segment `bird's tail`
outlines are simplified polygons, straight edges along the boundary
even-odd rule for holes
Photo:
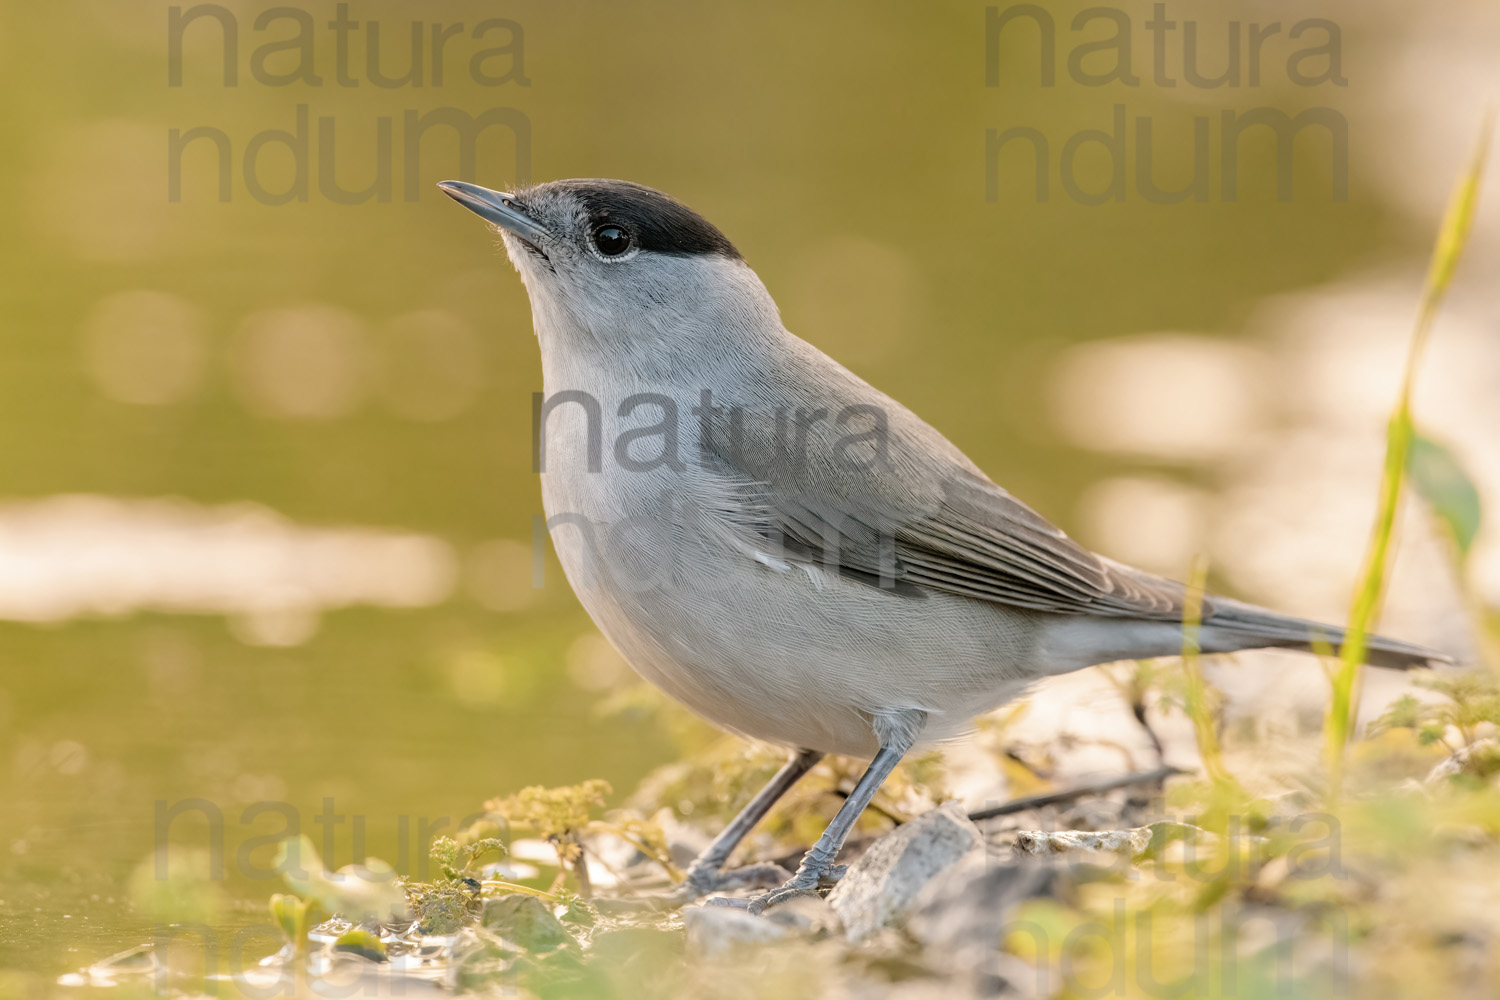
[[[1252,605],[1216,596],[1212,600],[1212,613],[1203,621],[1200,642],[1204,652],[1228,652],[1249,648],[1285,648],[1312,650],[1317,645],[1326,645],[1337,651],[1345,639],[1345,630],[1335,626],[1285,615]],[[1367,636],[1365,662],[1377,666],[1405,669],[1454,663],[1453,657],[1430,648],[1372,634]]]

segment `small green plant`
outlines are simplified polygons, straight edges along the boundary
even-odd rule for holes
[[[382,922],[403,919],[407,916],[406,896],[393,869],[380,859],[368,858],[361,864],[345,866],[336,871],[326,871],[313,843],[306,835],[282,841],[275,864],[287,885],[296,896],[306,902],[318,904],[325,913],[339,915],[353,922],[371,919]]]
[[[485,804],[486,810],[503,818],[514,827],[525,829],[550,842],[557,853],[560,870],[555,892],[562,887],[562,881],[570,870],[584,899],[593,895],[580,835],[589,828],[591,811],[603,806],[612,789],[609,783],[600,779],[591,779],[576,785],[555,787],[530,786],[511,796],[489,800]]]
[[[1396,516],[1416,437],[1410,399],[1432,325],[1464,251],[1478,202],[1480,186],[1490,142],[1494,116],[1492,110],[1486,114],[1477,146],[1468,168],[1451,195],[1426,278],[1396,404],[1388,424],[1386,457],[1378,496],[1378,510],[1352,606],[1347,633],[1332,681],[1332,693],[1325,728],[1330,797],[1337,798],[1341,791],[1346,747],[1353,731],[1368,633],[1375,623],[1384,588]]]
[[[446,836],[440,836],[434,840],[429,850],[430,857],[444,875],[452,879],[458,879],[470,874],[476,861],[492,853],[506,854],[505,844],[497,837],[484,837],[462,842]]]
[[[1203,675],[1200,639],[1203,600],[1207,570],[1205,561],[1196,559],[1189,576],[1184,603],[1182,655],[1185,679],[1184,701],[1186,711],[1193,725],[1196,742],[1207,774],[1216,785],[1234,781],[1223,761],[1216,720],[1211,709],[1207,685]]]
[[[269,905],[273,921],[293,946],[294,952],[301,957],[308,953],[308,931],[328,916],[316,900],[305,900],[294,894],[286,893],[272,894]]]
[[[410,908],[422,933],[440,934],[451,933],[468,923],[479,910],[481,883],[471,875],[475,861],[492,853],[504,853],[505,847],[498,838],[486,837],[463,842],[441,835],[429,847],[429,855],[439,875],[430,883],[406,881],[404,887]]]
[[[404,920],[408,914],[408,897],[391,867],[376,859],[366,859],[362,865],[350,865],[333,872],[326,871],[312,842],[305,836],[282,841],[276,864],[292,893],[272,895],[269,905],[272,918],[290,942],[298,962],[298,975],[305,973],[305,960],[310,951],[309,930],[332,915],[339,915],[357,924],[363,921],[382,923]],[[358,954],[375,961],[386,961],[386,948],[380,937],[361,926],[349,927],[334,943],[334,950]]]
[[[666,835],[659,824],[635,814],[624,812],[609,820],[596,820],[589,823],[588,831],[592,833],[607,833],[615,835],[635,847],[641,854],[655,863],[675,882],[681,881],[684,875],[671,859],[670,846]]]
[[[1399,729],[1412,729],[1420,745],[1440,745],[1452,755],[1473,746],[1500,726],[1500,682],[1488,670],[1468,670],[1460,672],[1414,678],[1414,683],[1441,696],[1439,701],[1424,701],[1408,694],[1398,699],[1372,724],[1372,732]]]
[[[1171,797],[1181,804],[1192,804],[1198,811],[1195,821],[1205,829],[1226,838],[1221,845],[1226,850],[1233,848],[1227,843],[1237,829],[1256,828],[1264,822],[1264,806],[1247,793],[1224,761],[1213,694],[1203,674],[1200,637],[1207,570],[1206,561],[1196,558],[1190,571],[1184,597],[1182,661],[1182,706],[1192,724],[1196,743],[1206,776],[1206,781],[1188,783],[1174,789]]]
[[[480,885],[470,880],[440,878],[431,883],[408,882],[405,886],[410,906],[419,930],[425,934],[451,934],[471,921],[481,907]]]
[[[454,838],[443,836],[436,838],[429,849],[430,856],[439,873],[432,883],[406,882],[405,887],[412,910],[424,933],[450,933],[470,923],[482,908],[483,899],[494,893],[529,895],[551,903],[568,902],[566,892],[548,891],[494,877],[480,878],[483,872],[475,868],[476,861],[490,854],[507,852],[504,843],[497,837],[486,835],[499,829],[491,820],[480,820]]]

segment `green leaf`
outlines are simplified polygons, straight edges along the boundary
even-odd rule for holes
[[[334,950],[356,954],[374,961],[387,961],[387,951],[385,943],[377,936],[362,928],[353,928],[341,935],[334,943]]]
[[[1407,466],[1413,485],[1450,532],[1457,546],[1461,558],[1467,557],[1481,524],[1482,506],[1478,490],[1453,452],[1441,443],[1418,433],[1413,436]]]
[[[502,839],[492,837],[478,840],[464,845],[465,858],[464,871],[470,869],[478,859],[492,853],[503,855],[508,851]]]
[[[289,940],[295,942],[298,938],[299,913],[305,905],[296,895],[278,893],[271,896],[270,909],[274,922],[283,932]]]
[[[1403,695],[1394,701],[1388,708],[1370,727],[1371,735],[1383,730],[1400,728],[1415,729],[1422,723],[1423,705],[1412,695]]]
[[[290,890],[309,904],[316,903],[329,913],[342,915],[351,920],[362,920],[370,917],[383,922],[404,918],[407,908],[406,896],[396,879],[396,874],[389,864],[369,857],[362,865],[347,865],[334,872],[325,871],[315,846],[306,835],[282,841],[277,855],[276,866]]]

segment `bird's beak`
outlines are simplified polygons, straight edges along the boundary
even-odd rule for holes
[[[495,191],[467,182],[450,180],[437,183],[438,187],[451,198],[486,220],[507,230],[539,248],[541,243],[549,237],[549,231],[537,221],[522,211],[514,197],[507,193]]]

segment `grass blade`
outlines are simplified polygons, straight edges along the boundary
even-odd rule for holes
[[[1224,763],[1216,726],[1210,707],[1202,666],[1199,636],[1201,626],[1203,598],[1207,573],[1205,561],[1200,558],[1195,560],[1189,575],[1184,602],[1182,658],[1186,677],[1185,708],[1192,723],[1199,752],[1207,775],[1216,785],[1229,781],[1231,777]]]
[[[1426,278],[1397,401],[1387,428],[1387,450],[1378,497],[1377,514],[1352,606],[1347,634],[1332,684],[1332,695],[1325,726],[1330,795],[1337,797],[1341,792],[1345,748],[1353,730],[1368,634],[1376,618],[1384,589],[1395,522],[1414,435],[1411,408],[1413,386],[1434,318],[1449,287],[1468,238],[1477,204],[1494,122],[1493,108],[1487,110],[1471,162],[1451,194]]]

